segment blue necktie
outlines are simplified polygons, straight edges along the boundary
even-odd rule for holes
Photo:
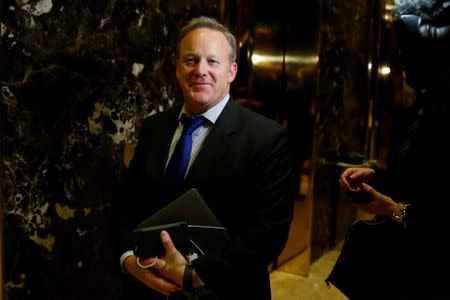
[[[180,118],[184,125],[182,133],[168,164],[166,174],[166,183],[171,200],[175,199],[182,191],[185,177],[191,154],[192,146],[192,133],[205,122],[203,117],[193,118],[188,118],[185,114]]]

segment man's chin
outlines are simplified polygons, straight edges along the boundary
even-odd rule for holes
[[[208,100],[210,97],[210,95],[206,93],[202,92],[191,92],[189,96],[192,102],[196,102],[201,103],[208,102]]]

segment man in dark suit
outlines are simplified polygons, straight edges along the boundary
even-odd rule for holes
[[[165,299],[165,295],[169,295],[169,299],[185,299],[186,294],[199,298],[202,290],[207,295],[201,299],[271,299],[268,267],[281,252],[287,239],[293,211],[294,185],[291,174],[291,157],[286,130],[277,123],[235,103],[229,94],[230,86],[237,73],[235,38],[225,27],[212,18],[200,17],[192,20],[182,29],[179,43],[176,73],[184,98],[184,106],[174,107],[146,119],[141,130],[137,147],[114,210],[118,212],[117,224],[120,228],[120,256],[125,279],[123,290],[123,299]],[[127,239],[128,234],[140,222],[181,193],[193,187],[197,189],[231,237],[225,246],[212,253],[206,253],[189,263],[186,259],[174,246],[167,232],[162,232],[161,237],[166,250],[166,256],[139,260],[132,251]],[[206,121],[192,133],[192,146],[190,162],[180,187],[167,179],[168,165],[184,126],[183,114],[190,118],[201,118]]]

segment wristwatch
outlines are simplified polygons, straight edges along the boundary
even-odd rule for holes
[[[184,271],[183,282],[183,287],[185,291],[189,292],[193,291],[193,283],[192,285],[193,279],[193,269],[192,265],[187,264]]]

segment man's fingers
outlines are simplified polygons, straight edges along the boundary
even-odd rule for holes
[[[141,268],[152,268],[158,270],[163,269],[166,265],[166,261],[163,259],[156,257],[152,257],[150,258],[143,259],[139,259],[138,258],[137,263]]]
[[[171,252],[176,251],[176,249],[168,232],[164,230],[162,230],[160,235],[162,242],[166,251],[166,255]]]
[[[140,258],[137,258],[136,262],[138,265],[140,267],[146,269],[144,268],[149,268],[154,266],[157,262],[157,257],[151,257],[149,258],[144,259]]]
[[[144,281],[149,287],[158,291],[166,295],[170,294],[181,289],[180,288],[179,286],[169,281],[162,277],[161,276],[150,269],[147,271],[149,272],[144,275]]]
[[[161,270],[165,268],[166,266],[166,261],[164,259],[158,258],[156,263],[155,264],[152,268],[156,270]]]

